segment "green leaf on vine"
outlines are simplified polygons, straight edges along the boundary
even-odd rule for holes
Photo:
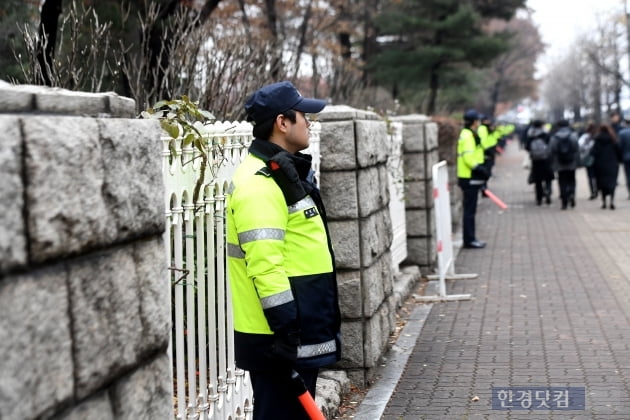
[[[176,123],[172,121],[166,119],[162,119],[161,121],[160,119],[160,124],[163,130],[165,130],[168,134],[168,135],[174,139],[178,138],[180,133],[180,126]]]

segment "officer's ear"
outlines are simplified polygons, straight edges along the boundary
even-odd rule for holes
[[[280,132],[282,133],[286,133],[289,128],[289,124],[292,122],[286,115],[280,114],[276,116],[276,118],[274,122],[274,129],[276,129]]]

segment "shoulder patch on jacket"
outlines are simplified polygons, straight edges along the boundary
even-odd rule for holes
[[[263,175],[267,177],[271,177],[271,172],[269,168],[265,166],[266,167],[263,167],[256,172],[256,175]]]

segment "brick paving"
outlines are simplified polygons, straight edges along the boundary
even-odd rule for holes
[[[599,200],[589,201],[584,169],[577,170],[578,190],[575,209],[561,211],[555,181],[552,205],[535,206],[533,186],[526,184],[527,171],[520,166],[525,154],[514,141],[498,160],[489,188],[510,206],[503,212],[488,199],[480,200],[477,219],[478,238],[489,242],[484,250],[460,250],[456,263],[456,273],[479,273],[478,279],[449,281],[446,286],[449,294],[472,293],[473,300],[433,304],[402,375],[381,418],[387,420],[450,419],[630,419],[630,202],[627,198],[624,174],[620,171],[616,202],[617,210],[601,210]],[[490,389],[494,387],[586,387],[586,406],[585,410],[492,410]]]

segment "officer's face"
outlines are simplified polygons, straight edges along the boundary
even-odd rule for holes
[[[304,149],[309,146],[309,131],[310,123],[305,113],[296,110],[296,123],[291,123],[286,135],[287,150],[293,153]]]

